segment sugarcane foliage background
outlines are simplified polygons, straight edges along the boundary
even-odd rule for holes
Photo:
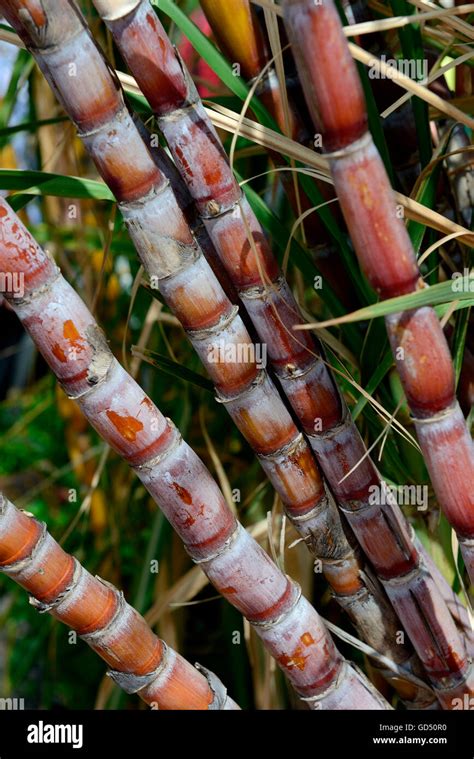
[[[432,80],[396,103],[405,92],[373,64],[357,68],[367,105],[369,127],[397,197],[397,214],[404,222],[418,259],[422,279],[430,288],[392,292],[381,303],[359,266],[354,246],[332,192],[329,171],[319,149],[337,151],[339,144],[325,145],[325,130],[311,121],[281,18],[281,7],[272,3],[249,5],[226,2],[178,3],[162,0],[154,8],[187,66],[231,159],[236,178],[265,233],[304,315],[324,345],[323,362],[330,368],[373,461],[444,580],[445,615],[457,598],[469,611],[468,580],[458,542],[434,492],[386,334],[383,316],[432,305],[448,339],[459,401],[471,430],[474,362],[470,319],[473,176],[472,171],[472,28],[468,9],[456,16],[440,10],[399,28],[390,18],[433,9],[423,2],[337,6],[344,24],[369,22],[350,37],[356,59],[391,58],[415,80],[427,72]],[[104,329],[112,351],[177,428],[215,476],[231,509],[328,622],[342,654],[359,665],[393,706],[418,699],[387,677],[387,665],[369,658],[370,648],[335,599],[341,588],[332,575],[321,538],[306,550],[291,503],[283,504],[261,467],[250,442],[229,422],[225,403],[216,403],[214,386],[162,291],[140,265],[112,189],[104,183],[32,58],[7,26],[2,26],[2,103],[0,111],[1,188],[32,233],[48,251]],[[165,641],[187,658],[216,671],[240,707],[282,708],[296,705],[295,698],[275,664],[243,617],[210,586],[134,473],[95,432],[60,387],[11,310],[3,302],[0,365],[0,486],[10,500],[45,522],[61,545],[94,573],[115,584]],[[2,695],[23,697],[29,707],[139,707],[138,699],[123,694],[104,674],[102,662],[63,626],[30,608],[24,592],[2,577]],[[139,115],[155,148],[168,144],[179,167],[173,127],[179,122],[161,110],[159,80],[151,80],[149,92],[112,30],[102,22],[91,2],[79,4],[96,40],[118,72],[131,108]],[[340,504],[344,506],[344,476],[324,451],[318,459]],[[272,367],[292,405],[296,425],[312,436],[292,400],[291,379]],[[377,260],[369,282],[384,281],[386,261]],[[417,646],[415,628],[410,642],[402,631],[405,662]],[[416,663],[409,674],[432,686],[434,681]],[[364,547],[380,578],[380,560],[373,544]],[[273,309],[275,334],[289,318]],[[208,198],[198,209],[211,218],[215,210]],[[243,288],[237,277],[229,287],[230,298]],[[462,634],[468,639],[469,614],[464,612]],[[338,78],[338,62],[332,61],[329,75]],[[276,274],[269,263],[267,287]],[[395,648],[380,652],[396,660]],[[304,348],[307,332],[297,333]],[[317,114],[327,129],[327,114]],[[278,478],[266,467],[274,485]]]

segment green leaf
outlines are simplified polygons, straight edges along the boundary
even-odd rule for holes
[[[5,95],[0,106],[0,129],[4,130],[7,126],[18,98],[18,94],[29,75],[34,65],[34,60],[28,51],[20,49],[14,64],[9,84]],[[0,135],[0,148],[4,147],[7,143],[6,134]]]
[[[182,380],[195,386],[210,392],[214,392],[214,387],[211,381],[197,373],[161,354],[147,349],[141,350],[137,349],[136,346],[132,346],[132,354],[141,358],[150,365],[171,376]]]
[[[465,344],[470,314],[470,309],[466,308],[460,312],[456,319],[456,323],[453,338],[453,360],[455,373],[456,385],[457,387],[462,368]]]
[[[421,182],[416,195],[415,200],[428,208],[434,208],[436,199],[438,180],[443,167],[443,161],[438,161],[433,168]],[[411,239],[415,252],[418,256],[426,231],[426,225],[409,219],[407,226],[407,230]],[[428,270],[435,268],[436,256],[436,250],[429,258],[427,264]],[[447,149],[449,140],[445,139],[444,145],[439,153],[439,157],[444,155]],[[430,282],[430,284],[435,284],[435,282]]]
[[[365,97],[367,108],[369,128],[376,146],[379,152],[390,180],[392,187],[397,188],[399,187],[389,152],[378,109],[365,65],[359,62],[356,62]]]
[[[450,46],[446,46],[445,43],[430,37],[428,43],[431,48],[441,51],[444,55],[454,59],[461,57],[465,52],[456,48],[456,39],[453,35],[452,41]],[[474,68],[474,56],[464,61],[462,65]],[[464,20],[469,23],[468,18],[464,16]],[[474,23],[471,19],[471,25]]]
[[[434,169],[422,182],[416,197],[416,201],[429,208],[433,208],[436,194],[436,183],[441,168],[441,162],[436,165]],[[411,220],[407,222],[407,230],[412,242],[415,253],[419,254],[426,230],[426,226],[422,223]]]
[[[355,311],[342,318],[345,323],[349,323],[372,319],[390,314],[418,308],[425,306],[439,306],[436,310],[438,314],[444,314],[456,300],[460,302],[455,305],[454,311],[463,308],[467,308],[474,304],[474,277],[459,277],[457,279],[437,284],[409,294],[392,298]]]
[[[40,128],[44,126],[55,124],[67,121],[69,121],[69,117],[63,116],[65,117],[57,117],[48,119],[34,120],[18,124],[17,125],[0,128],[0,137],[8,137],[14,134],[25,131],[31,132],[35,132]]]
[[[429,528],[425,520],[418,520],[415,524],[415,530],[425,548],[449,583],[454,589],[456,581],[455,565],[451,545],[451,527],[441,512],[436,537]]]
[[[38,171],[30,171],[7,169],[0,169],[0,189],[25,192],[32,196],[47,195],[70,198],[84,199],[107,200],[111,201],[115,200],[113,193],[103,182],[77,177]]]
[[[449,302],[439,305],[435,306],[434,309],[438,317],[441,318],[447,314],[447,313],[452,311],[453,313],[466,308],[469,308],[474,305],[474,297],[470,300],[462,300],[455,302]]]
[[[126,100],[130,102],[132,109],[145,120],[155,116],[154,115],[148,102],[142,94],[135,92],[125,90],[125,94]]]
[[[390,349],[385,354],[374,373],[366,384],[365,389],[370,396],[374,395],[378,387],[390,369],[394,360]],[[356,420],[363,410],[368,402],[368,398],[361,396],[352,410],[351,414],[354,421]]]
[[[152,527],[143,562],[137,589],[134,595],[133,606],[141,614],[145,613],[146,609],[146,603],[148,590],[153,576],[150,571],[150,567],[152,560],[161,560],[167,541],[170,541],[172,530],[171,526],[162,512],[157,509],[152,523]]]
[[[36,195],[31,195],[19,193],[12,196],[8,196],[8,201],[12,209],[16,212],[18,212],[24,208],[29,203],[35,199]]]

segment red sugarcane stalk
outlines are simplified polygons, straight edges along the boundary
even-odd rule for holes
[[[0,493],[0,570],[32,594],[31,602],[41,612],[46,612],[70,627],[110,666],[109,675],[128,694],[137,693],[148,705],[161,710],[190,710],[239,709],[216,676],[198,665],[194,667],[153,633],[143,617],[125,601],[122,593],[109,583],[90,574],[78,560],[63,550],[47,530],[47,526],[17,508]]]
[[[284,134],[289,126],[289,136],[298,141],[309,142],[310,136],[303,125],[303,119],[291,95],[291,86],[286,82],[289,124],[286,123],[284,103],[279,81],[271,56],[268,42],[249,0],[201,0],[201,4],[221,49],[225,52],[228,60],[239,63],[242,73],[250,85],[259,80],[256,93],[274,118]],[[352,286],[332,240],[318,214],[313,212],[306,217],[302,225],[306,243],[316,262],[318,269],[348,310],[356,308]],[[297,198],[292,176],[287,172],[282,172],[282,181],[295,215],[308,211],[313,205],[304,191],[300,190]],[[333,190],[325,182],[315,179],[319,190],[327,202],[335,197]],[[271,151],[269,156],[277,167],[287,166],[278,153]],[[330,213],[335,209],[332,204],[328,209]],[[342,217],[337,209],[338,220]]]
[[[199,100],[197,93],[158,20],[147,2],[121,3],[96,0],[96,5],[112,32],[122,54],[155,112],[176,162],[202,215],[215,247],[235,284],[260,337],[266,345],[281,384],[302,424],[327,478],[359,541],[375,567],[443,703],[450,708],[452,687],[471,691],[473,677],[462,640],[457,633],[441,595],[411,537],[409,528],[398,506],[387,502],[379,475],[366,453],[365,447],[332,376],[316,351],[321,349],[307,332],[296,338],[293,329],[303,318],[266,242],[264,233],[234,179],[222,146]],[[251,246],[248,235],[250,230],[253,239]]]
[[[397,620],[369,569],[362,567],[346,536],[338,513],[331,499],[326,496],[317,465],[306,442],[294,424],[277,391],[264,371],[259,369],[249,350],[244,361],[234,364],[212,360],[212,353],[221,346],[252,347],[252,342],[234,307],[225,296],[191,235],[170,188],[149,155],[124,106],[116,85],[88,32],[68,3],[54,4],[61,26],[56,30],[54,18],[49,16],[47,3],[43,2],[42,11],[49,24],[47,32],[35,33],[33,50],[58,95],[73,118],[101,173],[115,192],[143,265],[149,274],[159,279],[161,292],[186,329],[192,342],[216,384],[219,394],[239,428],[257,453],[267,474],[281,496],[290,519],[318,557],[339,603],[348,613],[362,636],[378,651],[403,664],[417,668],[410,649],[397,643]],[[72,93],[69,82],[69,66],[74,63],[91,69]],[[427,692],[394,680],[403,696],[426,704]],[[13,23],[29,18],[30,3],[10,3],[8,7],[23,9],[23,14],[11,13]],[[33,44],[22,26],[18,30]],[[109,105],[104,115],[104,103]]]
[[[295,52],[308,104],[314,117],[322,124],[324,144],[327,151],[336,188],[359,261],[374,289],[384,298],[414,292],[421,286],[420,275],[412,245],[404,224],[397,216],[394,197],[380,157],[367,130],[367,117],[362,88],[332,0],[324,0],[317,6],[301,0],[288,0],[284,6],[288,32],[297,45]],[[474,580],[474,447],[455,395],[454,371],[450,352],[440,324],[433,309],[425,307],[387,316],[386,325],[394,357],[413,416],[419,440],[439,503],[452,527],[456,531],[470,577]],[[345,97],[331,76],[333,60],[338,60],[346,81]]]
[[[150,152],[161,173],[170,184],[177,203],[189,226],[191,231],[218,281],[229,300],[235,305],[239,302],[238,294],[226,271],[222,268],[218,255],[187,188],[184,184],[175,165],[164,150],[150,146]],[[151,140],[150,134],[140,119],[134,117],[134,123],[137,129],[148,144]]]
[[[5,295],[68,396],[76,400],[88,420],[101,437],[130,465],[183,541],[189,555],[223,596],[246,617],[301,697],[312,707],[327,709],[362,708],[383,709],[388,705],[359,671],[352,668],[340,655],[319,616],[288,577],[283,574],[234,517],[217,485],[202,462],[181,437],[173,423],[165,417],[113,356],[98,325],[82,300],[64,279],[51,258],[41,249],[6,202],[0,199],[0,270],[14,273],[23,282],[23,295],[20,301],[11,292]]]

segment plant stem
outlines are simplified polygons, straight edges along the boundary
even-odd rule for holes
[[[74,630],[111,668],[108,673],[116,683],[128,693],[137,693],[148,705],[161,710],[203,710],[214,709],[235,710],[239,709],[215,675],[199,667],[194,667],[156,636],[139,613],[125,601],[122,593],[109,583],[91,575],[74,557],[64,551],[47,531],[46,525],[16,508],[10,501],[0,494],[0,570],[33,595],[30,601],[40,612],[47,612]]]
[[[293,95],[294,85],[300,90],[297,77],[285,79],[286,97],[284,97],[275,68],[275,62],[271,62],[270,46],[266,35],[249,0],[201,0],[201,5],[222,50],[226,53],[228,60],[239,64],[243,74],[250,86],[259,78],[256,93],[275,120],[281,131],[296,140],[310,144],[312,136],[304,126],[304,117],[299,111]],[[337,248],[318,213],[314,212],[305,218],[302,227],[307,247],[314,259],[318,269],[349,312],[358,306],[348,275],[340,259]],[[312,208],[313,204],[301,188],[295,189],[295,176],[285,170],[280,177],[296,217]],[[324,203],[329,203],[327,210],[341,226],[342,219],[338,206],[330,203],[335,196],[331,187],[321,180],[313,179]],[[270,158],[276,166],[286,166],[285,161],[279,153],[269,151]],[[283,57],[285,64],[289,54],[287,50]],[[285,112],[285,98],[288,108]],[[288,112],[288,124],[285,116]]]

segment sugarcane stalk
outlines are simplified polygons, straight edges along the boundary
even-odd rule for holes
[[[254,9],[248,0],[201,0],[201,4],[219,45],[229,60],[240,65],[243,75],[251,86],[258,80],[256,93],[275,119],[282,132],[287,134],[297,141],[311,143],[311,138],[304,126],[302,117],[292,97],[292,89],[289,82],[285,81],[288,109],[285,113],[283,97],[275,67],[272,63],[267,38],[259,22]],[[357,306],[350,280],[337,252],[335,245],[317,213],[312,213],[306,216],[302,225],[306,245],[314,259],[320,272],[348,310],[354,310]],[[306,193],[300,189],[297,197],[292,175],[283,171],[282,182],[296,217],[314,207]],[[335,197],[331,187],[325,182],[315,179],[319,191],[328,203]],[[277,152],[269,151],[272,162],[278,167],[286,167],[284,160]],[[340,220],[340,213],[335,212],[334,216]],[[329,214],[334,209],[333,205],[328,207]],[[287,125],[286,113],[289,121]]]
[[[270,379],[251,357],[252,342],[234,307],[225,296],[191,235],[170,187],[158,172],[126,111],[116,86],[86,29],[67,3],[50,6],[61,11],[61,24],[71,24],[59,33],[60,46],[55,45],[55,19],[51,17],[47,33],[40,34],[34,43],[45,48],[44,54],[34,45],[32,50],[66,108],[71,114],[100,171],[118,196],[120,207],[142,262],[150,277],[158,278],[162,295],[182,323],[215,383],[221,400],[259,457],[263,467],[281,497],[292,523],[321,562],[336,599],[347,612],[360,634],[374,649],[416,672],[419,666],[409,646],[399,645],[397,637],[398,621],[370,569],[364,566],[345,535],[344,528],[332,499],[326,495],[317,466],[310,449],[295,425]],[[386,670],[385,675],[403,696],[419,707],[433,702],[431,693],[402,682]],[[80,56],[83,67],[89,60],[92,70],[84,76],[73,98],[66,84],[67,67]],[[211,359],[221,345],[249,348],[246,359],[237,364]],[[116,103],[106,117],[88,112],[99,81],[107,89],[99,99],[101,103]],[[124,192],[122,185],[131,167],[149,170],[150,181],[130,181]],[[23,20],[27,18],[27,3],[10,3],[10,8],[24,8]],[[48,19],[47,3],[43,3],[43,12]],[[70,35],[72,41],[68,51],[67,40]]]
[[[383,709],[389,707],[361,672],[355,669],[340,655],[318,614],[301,594],[298,586],[282,573],[258,544],[236,520],[217,485],[202,462],[185,442],[172,422],[166,418],[113,356],[99,327],[85,304],[65,280],[52,260],[39,246],[6,202],[0,199],[0,270],[14,272],[23,282],[23,296],[17,300],[12,292],[5,295],[68,396],[76,400],[86,417],[97,432],[132,468],[182,540],[191,559],[200,566],[216,589],[246,617],[301,697],[314,709],[359,708]]]
[[[373,288],[384,298],[416,291],[422,285],[414,251],[403,221],[397,218],[395,200],[380,157],[367,130],[367,118],[362,89],[332,0],[326,0],[318,7],[294,0],[285,3],[287,26],[292,38],[300,42],[296,53],[309,107],[323,124],[323,137],[337,191],[359,260]],[[469,575],[474,580],[474,447],[455,395],[454,371],[448,346],[435,312],[430,308],[419,308],[385,317],[388,335],[424,456],[439,503],[452,527],[456,531]],[[330,57],[340,55],[350,93],[350,99],[341,99],[339,90],[329,81]]]
[[[125,601],[123,594],[108,582],[90,574],[77,559],[63,550],[49,533],[45,524],[15,507],[6,497],[0,494],[0,570],[31,594],[30,602],[41,613],[47,612],[74,630],[109,666],[108,674],[126,693],[135,694],[153,708],[163,710],[238,710],[238,706],[227,694],[225,687],[214,674],[197,665],[193,666],[153,633],[143,617]]]
[[[162,26],[147,2],[121,3],[95,0],[96,6],[109,27],[122,54],[155,112],[174,158],[202,215],[213,242],[236,287],[261,339],[266,345],[279,380],[310,441],[329,484],[365,552],[374,566],[443,704],[449,709],[452,688],[470,692],[473,677],[463,641],[456,629],[437,586],[412,541],[409,528],[397,504],[391,502],[325,362],[318,353],[321,349],[306,331],[296,336],[293,328],[304,319],[268,245],[263,232],[235,180],[221,144],[201,105],[194,87],[171,45]]]
[[[179,208],[199,246],[224,292],[231,303],[238,304],[239,298],[236,289],[227,273],[222,267],[218,255],[187,188],[182,181],[176,166],[165,151],[151,145],[151,135],[142,122],[132,114],[134,124],[145,142],[150,145],[150,152],[161,173],[170,185]],[[248,318],[246,325],[248,328],[250,324]]]

